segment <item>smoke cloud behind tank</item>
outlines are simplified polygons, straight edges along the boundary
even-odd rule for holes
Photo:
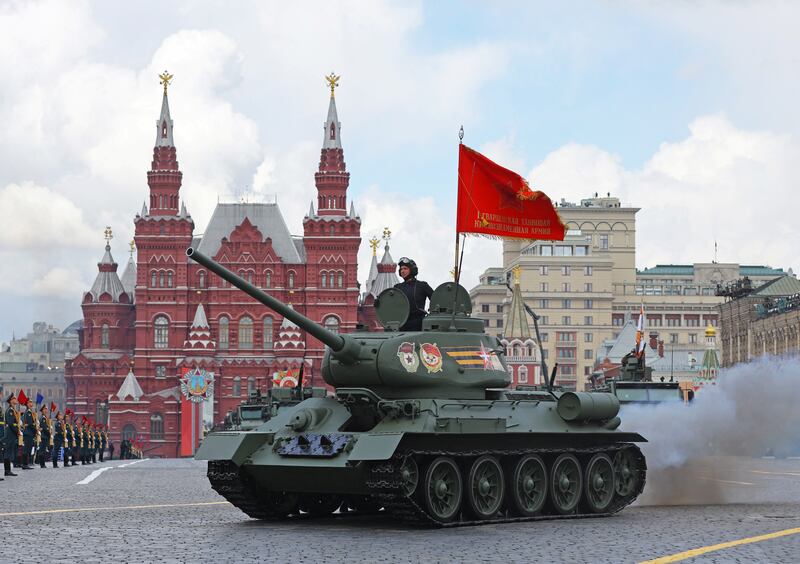
[[[650,442],[641,445],[647,459],[648,475],[646,488],[638,504],[650,505],[767,502],[770,494],[758,487],[758,475],[770,473],[757,469],[763,455],[800,456],[800,357],[768,357],[722,370],[718,376],[716,385],[702,388],[691,404],[627,405],[621,412],[623,430],[639,432]]]

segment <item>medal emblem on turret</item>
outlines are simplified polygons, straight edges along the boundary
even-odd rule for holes
[[[401,363],[407,372],[411,373],[415,372],[419,366],[419,359],[416,352],[414,342],[402,342],[398,348],[397,355]]]
[[[430,374],[431,373],[442,371],[443,366],[442,355],[438,347],[435,343],[422,343],[420,350],[420,357],[423,364]]]

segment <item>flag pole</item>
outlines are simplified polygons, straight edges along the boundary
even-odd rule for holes
[[[459,259],[459,235],[458,228],[456,227],[455,237],[454,269],[453,273],[454,281],[458,283],[460,275],[459,268],[460,270]],[[461,124],[458,135],[459,139],[459,145],[463,144],[464,132],[463,124],[462,126]],[[458,207],[456,207],[456,225],[458,225]]]

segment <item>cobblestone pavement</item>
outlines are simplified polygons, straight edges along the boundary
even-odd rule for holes
[[[536,562],[639,562],[719,543],[800,527],[800,460],[715,459],[662,476],[654,474],[640,503],[610,518],[511,524],[438,530],[423,530],[401,526],[383,517],[338,516],[325,521],[302,519],[270,524],[250,519],[212,491],[205,477],[205,463],[188,460],[115,461],[63,469],[18,471],[19,475],[0,482],[3,504],[0,521],[4,539],[1,562],[47,561],[56,553],[59,561],[96,562],[225,562],[248,561],[281,562]],[[728,548],[692,558],[689,562],[797,562],[800,558],[800,533]],[[671,502],[713,502],[709,505],[662,505]],[[104,468],[91,482],[77,484]]]

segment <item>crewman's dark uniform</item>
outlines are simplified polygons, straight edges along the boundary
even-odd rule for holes
[[[399,329],[402,331],[422,331],[422,319],[427,315],[425,308],[426,299],[430,299],[434,291],[427,282],[418,280],[414,277],[397,284],[394,287],[402,291],[406,296],[408,300],[410,308],[408,319]]]
[[[37,451],[37,456],[40,467],[45,468],[46,455],[50,450],[50,442],[51,434],[49,420],[46,416],[42,415],[39,420],[40,432],[40,440],[39,447]]]
[[[56,419],[54,426],[53,446],[52,453],[53,468],[58,468],[58,463],[59,453],[64,445],[65,435],[65,425],[63,421]],[[66,455],[63,462],[66,467]]]
[[[35,416],[29,408],[22,414],[23,434],[23,446],[22,469],[31,469],[34,468],[28,464],[31,462],[31,454],[33,450],[36,434],[36,423]]]

